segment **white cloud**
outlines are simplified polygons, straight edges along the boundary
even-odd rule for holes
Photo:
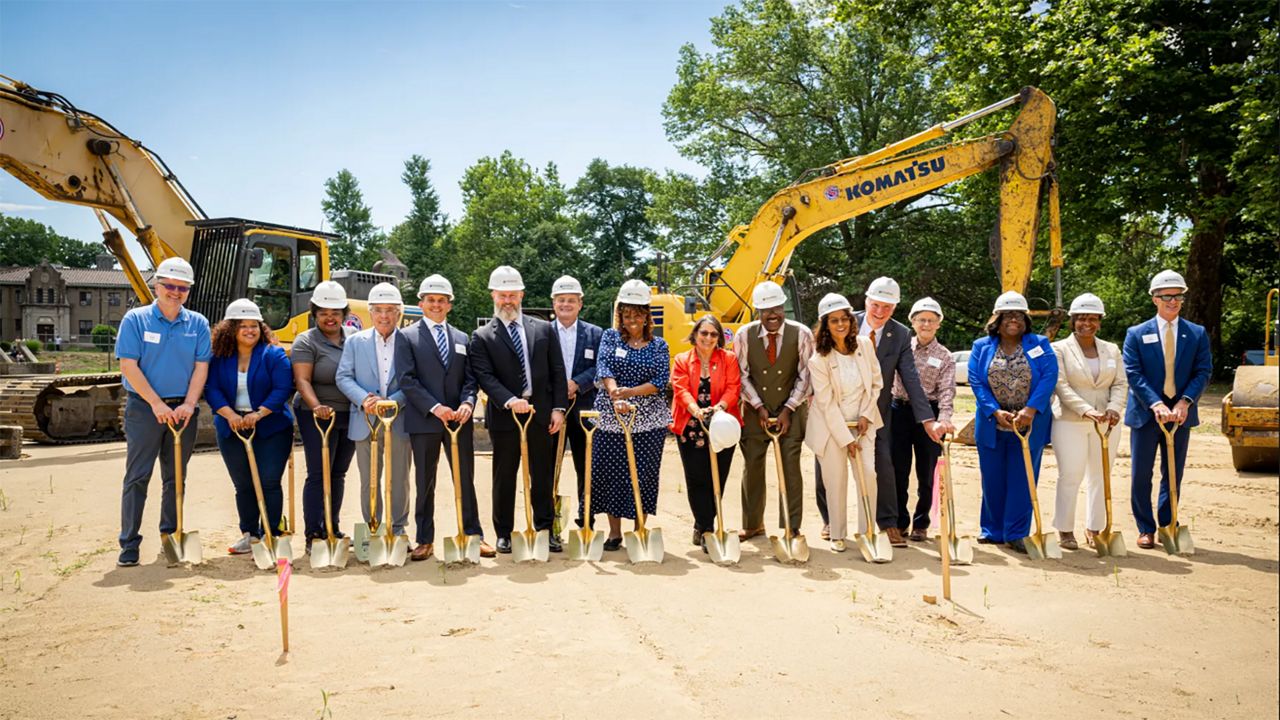
[[[13,212],[36,211],[48,210],[47,206],[37,205],[31,205],[18,203],[0,202],[0,212]]]

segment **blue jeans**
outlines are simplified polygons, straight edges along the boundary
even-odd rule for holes
[[[325,526],[323,486],[323,443],[321,434],[316,427],[313,413],[305,407],[295,405],[295,412],[302,441],[307,468],[302,497],[306,538],[327,537]],[[355,444],[347,436],[350,412],[342,411],[333,414],[333,425],[328,438],[331,484],[332,526],[335,533],[339,533],[340,521],[340,511],[344,495],[345,477],[355,453]]]
[[[121,550],[137,550],[142,540],[140,532],[148,488],[157,458],[159,458],[162,478],[162,492],[159,531],[164,534],[176,531],[175,471],[173,437],[167,425],[158,423],[149,405],[138,395],[129,392],[126,402],[124,424],[127,447],[121,506],[121,530],[118,540]],[[181,450],[184,479],[188,479],[186,469],[195,441],[198,410],[188,423],[181,437]],[[171,408],[178,406],[182,401],[167,402]]]
[[[256,436],[252,443],[269,522],[275,536],[279,531],[283,502],[281,480],[292,446],[292,427],[267,436]],[[264,536],[248,456],[243,441],[233,433],[227,437],[218,436],[218,446],[234,485],[240,531],[256,538]]]

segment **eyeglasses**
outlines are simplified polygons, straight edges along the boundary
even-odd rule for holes
[[[1163,294],[1154,296],[1155,298],[1164,302],[1179,302],[1184,300],[1186,296],[1185,293],[1179,293],[1177,294]]]
[[[697,334],[698,337],[718,338],[720,334],[714,330],[708,331],[699,331]]]
[[[190,287],[186,286],[176,285],[162,282],[158,284],[168,291],[183,294],[190,292]]]

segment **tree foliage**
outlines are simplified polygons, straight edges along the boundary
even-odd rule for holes
[[[93,268],[97,256],[106,251],[101,244],[84,242],[58,234],[53,228],[29,219],[0,215],[0,266],[33,266],[47,260],[52,264],[72,268]]]
[[[424,277],[439,271],[446,251],[445,244],[449,228],[447,216],[441,211],[439,197],[430,179],[431,164],[428,159],[416,154],[406,160],[401,178],[410,191],[412,202],[410,213],[404,221],[394,227],[388,238],[388,246],[408,268],[414,285]]]
[[[364,201],[357,179],[349,170],[343,168],[336,176],[325,181],[326,196],[322,203],[324,215],[332,230],[341,238],[329,244],[330,268],[335,269],[353,269],[369,271],[379,258],[378,249],[385,246],[386,238],[371,221],[371,209]]]

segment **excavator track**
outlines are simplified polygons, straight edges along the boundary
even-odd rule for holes
[[[24,438],[43,444],[62,445],[123,441],[123,407],[124,391],[119,373],[91,375],[43,375],[0,378],[0,425],[22,426]]]

